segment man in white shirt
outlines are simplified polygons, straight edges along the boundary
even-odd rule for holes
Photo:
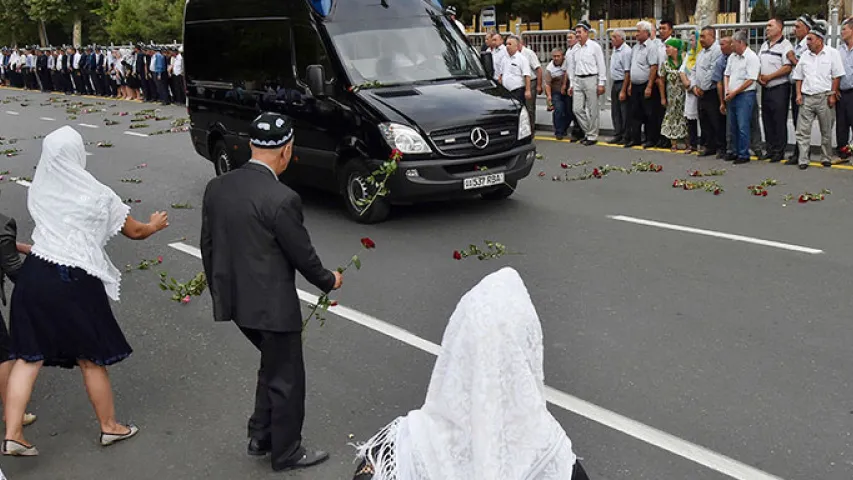
[[[500,76],[503,63],[506,59],[508,55],[507,52],[502,35],[494,31],[489,38],[490,44],[489,52],[492,54],[494,70],[494,79],[499,81]]]
[[[528,99],[533,98],[531,87],[531,75],[530,66],[525,56],[520,51],[520,40],[516,35],[511,35],[506,41],[507,57],[502,63],[501,73],[499,81],[522,105],[526,105]]]
[[[538,55],[531,49],[525,45],[523,39],[520,46],[521,52],[528,61],[531,71],[531,89],[535,88],[535,94],[526,103],[530,116],[531,125],[535,125],[536,113],[536,102],[537,96],[543,92],[543,77],[541,63],[538,58]]]
[[[457,18],[457,12],[456,7],[452,6],[448,6],[445,11],[445,12],[453,23],[456,25],[462,35],[466,35],[466,29],[464,25]]]
[[[845,76],[840,80],[839,91],[840,95],[836,107],[836,144],[842,159],[847,160],[853,155],[849,145],[850,138],[849,134],[851,126],[853,126],[853,18],[844,21],[841,32],[842,42],[839,43],[838,50],[845,68]]]
[[[725,72],[725,100],[727,107],[729,124],[732,134],[732,143],[736,155],[735,164],[741,164],[750,162],[749,147],[752,116],[755,107],[757,83],[761,67],[759,58],[748,46],[748,37],[745,31],[739,30],[732,36],[734,52],[729,59]]]
[[[806,170],[809,164],[808,151],[811,145],[811,132],[813,122],[817,117],[821,134],[821,164],[826,167],[831,167],[831,130],[834,117],[834,110],[839,92],[840,79],[845,75],[844,65],[837,50],[825,44],[826,27],[821,24],[815,24],[807,37],[808,51],[801,56],[792,76],[796,82],[797,103],[800,107],[796,135],[799,152],[799,169]]]
[[[794,32],[796,40],[793,50],[787,54],[793,68],[795,69],[801,56],[808,51],[808,49],[806,37],[814,25],[814,21],[809,14],[804,14],[797,19],[794,25]],[[795,80],[791,76],[791,114],[793,123],[796,131],[799,114],[799,106],[796,101],[797,95]],[[799,148],[794,148],[793,154],[786,163],[790,165],[797,165],[799,156]]]
[[[572,49],[568,65],[568,70],[572,78],[569,94],[573,99],[573,112],[579,124],[585,135],[585,139],[582,143],[587,146],[596,145],[599,132],[599,96],[604,95],[607,78],[607,72],[602,49],[599,43],[589,40],[590,25],[585,21],[581,21],[575,28],[579,41]]]
[[[792,70],[792,63],[788,57],[788,53],[793,51],[793,46],[783,35],[784,22],[778,18],[773,18],[768,21],[766,28],[766,35],[767,39],[760,48],[759,57],[761,64],[759,83],[762,87],[762,118],[766,140],[765,145],[765,158],[773,162],[778,162],[782,160],[787,143],[788,132],[787,127],[788,105],[790,94],[790,88],[789,75]]]
[[[179,48],[174,48],[170,66],[172,77],[172,90],[175,97],[175,102],[181,104],[185,103],[185,88],[183,66],[182,46]]]

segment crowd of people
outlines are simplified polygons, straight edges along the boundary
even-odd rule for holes
[[[183,48],[178,46],[159,46],[140,44],[129,47],[104,47],[93,45],[85,48],[65,47],[49,47],[1,48],[0,53],[0,85],[45,92],[61,92],[69,95],[74,94],[156,102],[166,105],[185,102],[185,86]]]
[[[846,162],[853,154],[849,145],[853,116],[853,18],[842,23],[842,42],[837,49],[828,44],[826,26],[805,14],[794,23],[794,44],[784,36],[784,20],[775,17],[767,22],[764,42],[757,53],[749,47],[748,33],[742,29],[720,39],[715,28],[708,26],[676,37],[673,21],[663,20],[656,26],[646,21],[638,22],[634,48],[628,47],[624,30],[612,31],[609,72],[601,44],[589,38],[593,29],[583,20],[567,36],[567,47],[553,49],[550,62],[543,68],[536,54],[517,36],[488,31],[484,48],[492,54],[495,79],[527,106],[535,122],[536,96],[544,93],[553,116],[555,137],[592,145],[598,142],[600,105],[610,76],[611,117],[615,134],[611,142],[630,147],[660,147],[738,163],[748,162],[751,154],[774,163],[784,160],[787,149],[789,109],[796,130],[796,146],[787,163],[808,169],[813,124],[816,119],[821,135],[821,164],[831,166],[834,155]],[[832,150],[832,125],[834,122],[837,148]]]

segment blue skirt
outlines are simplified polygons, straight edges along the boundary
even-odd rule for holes
[[[132,352],[113,314],[102,281],[81,269],[55,265],[30,254],[19,272],[12,297],[10,315],[10,333],[11,339],[10,358],[34,362],[43,361],[45,366],[56,366],[64,368],[74,368],[79,360],[87,360],[102,366],[112,365],[128,357]]]

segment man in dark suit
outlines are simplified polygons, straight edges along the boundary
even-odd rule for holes
[[[302,311],[295,284],[295,271],[325,293],[341,287],[342,274],[325,269],[317,255],[304,226],[301,201],[298,195],[278,180],[292,157],[293,125],[289,118],[273,113],[265,113],[254,120],[250,128],[252,159],[243,167],[212,180],[207,186],[203,200],[201,242],[202,259],[212,298],[215,321],[234,321],[243,333],[261,353],[254,412],[248,423],[249,439],[248,454],[260,456],[271,452],[272,468],[277,471],[308,467],[328,459],[327,452],[306,450],[301,444],[301,432],[304,420],[305,380],[302,345]]]

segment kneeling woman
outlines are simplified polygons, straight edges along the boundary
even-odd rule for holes
[[[31,252],[19,273],[11,304],[11,357],[16,359],[9,378],[5,415],[6,433],[1,452],[6,455],[33,456],[39,452],[23,438],[22,421],[38,372],[43,365],[67,368],[80,367],[89,397],[100,424],[100,443],[106,446],[133,436],[139,431],[134,425],[122,425],[116,422],[113,395],[106,367],[127,358],[132,352],[111,310],[109,299],[119,300],[120,271],[111,263],[104,249],[107,242],[119,232],[132,239],[142,240],[167,227],[167,215],[161,211],[152,215],[149,223],[138,222],[129,215],[129,208],[112,190],[95,179],[86,169],[86,156],[82,136],[70,127],[64,127],[45,137],[42,153],[28,197],[28,209],[35,223]]]
[[[505,268],[488,276],[462,298],[451,317],[443,336],[441,351],[435,364],[424,405],[393,421],[370,440],[359,447],[360,465],[353,480],[471,480],[475,479],[526,480],[588,480],[586,473],[577,461],[567,434],[546,408],[543,362],[543,340],[540,322],[523,281],[514,269]]]

